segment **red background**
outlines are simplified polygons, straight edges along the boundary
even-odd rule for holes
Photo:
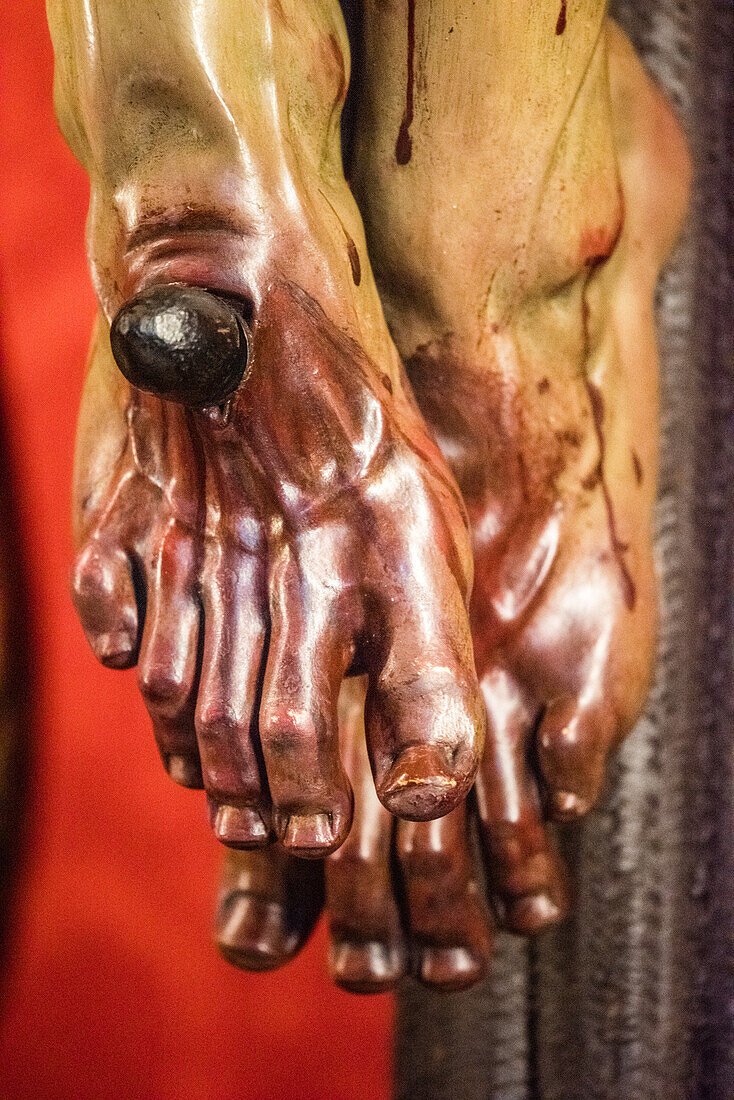
[[[220,853],[207,828],[202,794],[180,791],[163,775],[132,673],[112,673],[95,665],[66,595],[70,557],[69,502],[75,420],[94,305],[85,267],[83,231],[87,200],[86,179],[61,141],[52,114],[52,56],[41,0],[3,0],[0,40],[0,332],[3,357],[2,400],[19,488],[23,542],[33,610],[37,713],[30,732],[34,746],[27,848],[4,984],[0,1038],[0,1095],[6,1100],[134,1098],[184,1100],[353,1100],[388,1096],[391,1002],[386,997],[361,999],[337,992],[325,977],[323,928],[296,962],[272,976],[248,976],[228,968],[211,946],[210,929]]]

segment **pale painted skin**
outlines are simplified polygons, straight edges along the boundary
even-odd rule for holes
[[[526,767],[525,746],[540,709],[562,701],[539,743],[547,805],[564,818],[589,809],[600,789],[606,752],[634,720],[645,694],[654,639],[654,589],[648,526],[655,479],[656,362],[650,302],[658,267],[674,236],[686,195],[687,161],[675,124],[617,35],[612,35],[614,112],[610,112],[602,3],[569,4],[565,34],[555,34],[558,4],[536,3],[528,20],[514,20],[507,0],[482,5],[417,4],[415,100],[411,159],[396,166],[395,145],[405,105],[405,4],[366,4],[367,82],[359,121],[353,177],[392,334],[406,362],[424,345],[441,350],[427,359],[438,373],[447,345],[452,355],[441,397],[462,391],[461,370],[470,378],[472,399],[507,392],[532,430],[513,439],[543,489],[537,518],[512,543],[504,564],[497,532],[511,528],[518,489],[490,446],[471,452],[480,424],[452,437],[451,426],[465,419],[461,407],[448,425],[436,416],[425,368],[413,370],[416,391],[460,482],[472,517],[480,577],[473,606],[473,630],[492,724],[477,800],[500,911],[510,926],[526,930],[558,918],[562,905],[562,873],[543,831],[538,779]],[[419,973],[437,985],[461,985],[483,972],[489,937],[456,937],[476,917],[472,875],[463,871],[467,906],[457,902],[447,926],[426,933],[427,905],[402,916],[404,929],[417,935]],[[335,978],[351,988],[384,988],[406,966],[404,948],[395,953],[395,922],[386,931],[342,929],[332,959]],[[358,290],[369,299],[350,310],[355,284],[344,262],[343,233],[332,215],[334,262],[325,264],[324,307],[341,326],[359,336],[380,361],[384,338],[368,275]],[[361,858],[342,860],[342,895],[377,875],[388,895],[387,856],[392,828],[387,814],[359,811],[349,844]],[[588,489],[600,456],[584,375],[594,381],[604,398],[605,475],[637,600],[628,610],[618,562],[610,550],[607,508],[598,484]],[[113,182],[115,167],[103,173],[89,239],[114,240],[139,208]],[[438,858],[466,867],[465,828],[445,821],[416,827],[398,850],[427,848]],[[109,316],[157,257],[145,249],[113,280],[114,257],[94,263],[96,286]],[[85,471],[107,465],[110,446],[81,429],[76,500],[86,499]],[[120,384],[93,363],[85,403],[89,411],[107,395],[111,436],[123,434],[109,396]],[[294,220],[276,185],[272,209],[245,210],[263,237]],[[229,951],[246,963],[256,963],[242,895],[243,921],[228,913]],[[331,202],[359,248],[363,271],[368,269],[358,216],[337,182]],[[229,177],[236,147],[214,140],[204,190]],[[178,277],[222,286],[216,264],[205,270],[184,260]],[[169,169],[162,158],[160,184],[152,186],[149,211],[159,215]],[[314,148],[301,159],[299,181],[313,197]],[[452,957],[443,968],[426,955],[431,939]],[[232,856],[230,879],[244,873],[249,855]],[[545,512],[548,453],[555,507]],[[266,881],[282,882],[281,857],[275,858]],[[227,181],[225,191],[236,217],[241,199]],[[104,163],[109,136],[98,136],[97,164]],[[539,567],[531,552],[537,543],[549,547]],[[611,258],[590,270],[587,261],[613,250]],[[283,163],[270,175],[258,168],[266,188],[277,178]],[[297,218],[292,239],[309,238]],[[358,767],[351,765],[353,786],[362,791]],[[492,420],[491,428],[507,434],[507,423]],[[627,215],[621,218],[620,171]],[[245,277],[258,284],[256,265]],[[265,964],[278,963],[274,947]],[[75,124],[65,124],[73,144]]]
[[[339,128],[341,109],[349,78],[348,40],[338,6],[329,0],[312,0],[307,4],[275,0],[151,0],[48,0],[47,12],[55,53],[55,106],[64,137],[90,177],[91,191],[87,235],[92,278],[103,313],[109,322],[123,303],[144,287],[165,278],[249,296],[256,306],[276,273],[288,278],[314,297],[333,321],[357,340],[371,359],[394,371],[396,358],[367,261],[361,219],[342,174]],[[366,269],[357,287],[345,245],[348,233]]]

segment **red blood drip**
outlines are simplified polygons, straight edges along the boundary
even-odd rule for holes
[[[415,49],[415,0],[408,0],[407,68],[406,104],[397,139],[395,153],[396,160],[399,165],[404,166],[410,161],[412,154],[412,141],[410,130],[414,115],[414,71]]]
[[[611,495],[605,476],[604,466],[606,454],[606,444],[603,429],[605,410],[603,395],[596,385],[584,375],[583,380],[589,399],[599,452],[599,461],[594,474],[598,479],[605,506],[610,540],[613,553],[620,571],[625,602],[628,610],[632,611],[635,607],[637,596],[635,584],[628,567],[624,556],[630,546],[619,538]],[[584,295],[582,306],[582,315],[584,342],[584,358],[587,363],[590,345],[588,303]]]

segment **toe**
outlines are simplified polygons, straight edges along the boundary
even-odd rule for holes
[[[317,530],[303,537],[296,548],[285,548],[273,567],[270,582],[271,635],[259,715],[260,739],[274,811],[274,829],[279,840],[290,851],[305,857],[321,857],[338,848],[348,833],[352,817],[352,791],[341,760],[339,746],[338,695],[352,655],[350,619],[344,603],[349,599],[349,587],[335,580],[336,572],[323,576],[324,563],[335,560],[333,548],[323,543]]]
[[[205,635],[195,717],[195,724],[204,784],[207,792],[212,826],[219,841],[233,848],[257,847],[268,843],[271,827],[271,812],[257,747],[257,699],[263,659],[266,630],[262,591],[264,569],[256,555],[236,553],[212,536],[208,541],[202,583]]]
[[[494,668],[483,675],[481,685],[488,712],[487,739],[475,786],[476,801],[489,888],[498,919],[504,927],[521,934],[536,933],[560,920],[567,910],[568,901],[565,870],[550,833],[544,823],[537,785],[527,760],[527,747],[532,735],[535,711],[513,676],[506,669]]]
[[[335,983],[351,992],[382,992],[393,988],[406,971],[406,951],[399,909],[395,896],[392,869],[393,820],[376,797],[364,738],[364,683],[353,679],[344,682],[339,702],[341,754],[355,795],[354,819],[350,833],[342,847],[326,860],[327,909],[330,925],[329,969]]]
[[[291,959],[303,946],[314,928],[323,904],[323,876],[321,866],[292,858],[276,847],[264,851],[228,852],[223,869],[219,902],[215,922],[215,937],[218,948],[227,960],[242,969],[259,971],[274,969]]]
[[[384,618],[368,655],[369,686],[366,703],[366,735],[378,796],[391,814],[411,820],[430,820],[448,813],[466,798],[474,779],[484,739],[485,711],[477,683],[465,606],[457,583],[438,550],[425,561],[410,562],[416,573],[415,584],[408,589],[399,583],[382,613]],[[393,552],[407,552],[401,543]]]
[[[564,697],[551,703],[545,710],[536,736],[538,757],[547,790],[548,809],[551,816],[560,821],[572,821],[589,812],[598,800],[604,784],[606,759],[615,737],[616,725],[610,708],[604,704],[582,704],[572,697]]]
[[[147,576],[148,602],[138,665],[139,687],[151,719],[160,754],[171,778],[185,786],[201,786],[201,772],[194,726],[194,715],[198,669],[198,650],[200,626],[200,611],[195,595],[196,557],[192,539],[170,525],[160,538],[154,540],[155,550],[148,564]]]
[[[236,891],[223,901],[217,915],[215,928],[219,950],[229,962],[241,969],[255,971],[275,969],[294,954],[293,933],[286,911],[282,905]]]
[[[405,911],[404,916],[410,940],[416,975],[424,984],[443,990],[455,990],[468,987],[486,975],[490,958],[492,941],[488,913],[477,884],[469,846],[465,807],[461,806],[440,820],[417,823],[402,821],[397,825],[397,851],[402,880]]]
[[[108,668],[123,669],[135,664],[138,648],[138,614],[130,562],[125,552],[119,547],[113,549],[94,537],[82,548],[73,565],[71,577],[71,590],[73,602],[92,650],[99,661]]]
[[[252,807],[213,803],[209,801],[210,822],[215,835],[218,840],[229,847],[237,849],[245,849],[262,847],[268,844],[270,837],[270,827],[264,811]]]

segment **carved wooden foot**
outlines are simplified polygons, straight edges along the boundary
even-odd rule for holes
[[[465,370],[463,361],[435,351],[412,355],[412,374],[423,405],[451,459],[474,511],[477,579],[472,607],[475,644],[489,718],[488,737],[476,785],[476,811],[497,923],[519,932],[536,932],[561,917],[567,903],[564,873],[543,822],[543,793],[548,813],[566,819],[591,806],[601,784],[606,750],[635,717],[650,662],[654,603],[646,528],[654,478],[654,381],[656,368],[651,299],[660,260],[672,241],[683,204],[688,168],[677,125],[619,32],[609,26],[611,120],[625,219],[611,258],[576,277],[581,285],[537,302],[511,324],[503,358],[495,348],[487,353],[490,369]],[[413,858],[394,859],[403,826],[392,827],[376,813],[359,809],[364,789],[353,776],[358,808],[348,844],[327,862],[327,907],[332,919],[331,967],[335,980],[349,988],[375,990],[389,987],[409,969],[423,980],[451,988],[478,977],[486,965],[489,938],[479,908],[466,904],[474,890],[460,811],[432,825],[411,825]],[[433,868],[430,878],[452,902],[430,908],[431,942],[443,967],[427,965],[419,913],[415,927],[409,899],[429,896],[420,853],[428,849]],[[610,533],[606,496],[600,481],[600,458],[610,463],[607,473],[611,505],[617,501],[639,552],[623,551],[635,592],[634,607]],[[567,461],[550,484],[537,476],[537,455],[519,430],[533,425],[532,441],[554,438],[570,452],[585,450],[585,464]],[[414,313],[421,317],[423,299],[417,294],[394,303],[394,331]],[[531,346],[539,364],[533,374],[516,351],[534,337],[530,321],[540,326]],[[598,330],[595,356],[584,360],[584,326],[593,322]],[[388,232],[381,262],[390,264],[400,234]],[[390,192],[373,190],[370,194],[385,217]],[[461,894],[435,868],[451,864]],[[585,372],[596,364],[599,371],[598,394]],[[574,353],[572,368],[563,373],[563,347]],[[577,426],[567,418],[584,394]],[[535,748],[541,771],[534,774],[527,764]],[[512,456],[528,450],[528,469]],[[454,279],[433,288],[450,295]],[[502,409],[517,434],[509,439]],[[506,380],[498,367],[512,368]]]
[[[367,742],[378,795],[393,813],[420,821],[446,814],[462,801],[474,782],[486,720],[475,673],[467,608],[472,570],[466,515],[454,481],[416,408],[385,325],[365,251],[359,216],[340,169],[339,116],[347,81],[344,30],[337,4],[184,3],[83,5],[79,0],[56,0],[49,7],[57,52],[57,104],[66,134],[91,175],[90,253],[96,289],[112,331],[112,350],[133,387],[116,388],[116,412],[102,430],[84,410],[77,476],[79,553],[72,582],[76,603],[96,655],[114,667],[138,662],[140,684],[169,774],[188,785],[204,782],[216,836],[236,848],[263,845],[273,836],[300,855],[319,855],[337,848],[349,831],[353,795],[338,752],[337,699],[347,673],[367,674]],[[94,371],[109,371],[109,350],[101,327]],[[231,73],[230,42],[241,43],[244,69]],[[91,382],[89,401],[97,401],[108,382]],[[128,33],[133,6],[136,29],[134,48]]]
[[[649,523],[656,479],[657,391],[652,295],[658,270],[675,237],[685,203],[689,164],[675,120],[598,2],[570,6],[560,25],[557,3],[543,0],[522,20],[509,0],[471,6],[447,0],[413,10],[407,29],[404,4],[365,5],[365,92],[360,101],[352,176],[386,313],[422,410],[455,472],[472,521],[475,561],[472,625],[475,654],[489,715],[488,745],[477,789],[500,864],[540,836],[541,796],[549,816],[566,821],[587,812],[600,795],[608,752],[631,727],[645,698],[654,652],[656,601]]]

